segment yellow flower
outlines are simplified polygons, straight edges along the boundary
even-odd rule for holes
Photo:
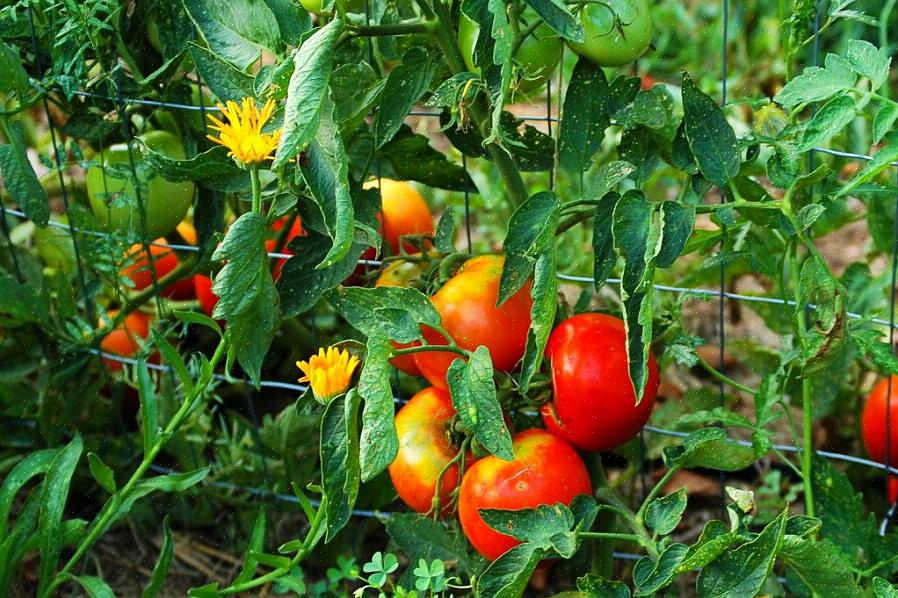
[[[233,101],[228,101],[226,107],[218,103],[218,108],[227,119],[228,125],[211,114],[207,116],[212,123],[209,128],[219,132],[219,137],[208,136],[209,140],[227,147],[230,151],[228,155],[248,165],[260,163],[265,160],[274,158],[273,153],[279,142],[281,133],[279,129],[272,133],[262,133],[262,128],[271,117],[275,108],[275,102],[270,98],[260,111],[252,98],[243,98],[242,106]]]
[[[358,357],[352,355],[346,350],[340,350],[334,347],[329,347],[326,352],[323,348],[319,349],[318,355],[312,355],[308,361],[299,361],[295,364],[305,375],[298,381],[310,383],[314,395],[320,402],[326,402],[341,394],[345,393],[349,387],[354,371],[360,362]]]

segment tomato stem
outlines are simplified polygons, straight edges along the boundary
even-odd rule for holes
[[[752,396],[756,396],[760,391],[753,389],[734,380],[718,370],[700,356],[701,355],[696,354],[699,364],[711,375],[718,380]]]
[[[257,164],[251,164],[250,169],[252,185],[252,210],[257,214],[261,214],[261,184],[259,176],[259,169]]]
[[[393,349],[393,356],[399,356],[430,351],[442,351],[455,353],[463,357],[469,358],[471,353],[453,344],[448,345],[424,345],[402,349]]]

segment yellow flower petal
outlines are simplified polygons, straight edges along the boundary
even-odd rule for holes
[[[208,128],[219,133],[219,137],[207,136],[210,140],[226,147],[230,150],[228,155],[246,164],[257,164],[272,158],[280,140],[280,130],[263,134],[262,129],[274,113],[276,105],[272,99],[268,99],[260,111],[253,98],[243,98],[241,105],[229,99],[224,106],[219,103],[217,107],[227,121],[226,123],[212,115],[207,115],[212,124]]]
[[[327,402],[337,396],[346,392],[350,386],[354,372],[360,362],[358,358],[345,350],[340,350],[335,347],[329,347],[326,351],[321,347],[317,354],[310,357],[308,361],[298,361],[296,365],[304,375],[298,381],[310,384],[314,395],[320,402]]]

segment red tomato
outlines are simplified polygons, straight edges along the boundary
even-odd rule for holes
[[[207,316],[211,317],[214,309],[220,298],[212,292],[212,288],[213,280],[209,277],[202,274],[196,274],[193,279],[195,294],[200,304],[202,310]]]
[[[891,475],[889,476],[888,491],[889,504],[895,504],[898,500],[898,476]]]
[[[385,240],[384,255],[394,255],[399,253],[399,244],[401,236],[410,235],[434,234],[433,216],[424,198],[407,182],[381,178],[379,184],[377,179],[364,182],[363,189],[379,188],[381,193],[381,209],[376,217],[380,223],[379,230]],[[407,242],[402,245],[406,252],[413,253],[421,249],[415,245]],[[374,259],[374,252],[372,247],[362,255],[362,259]],[[370,252],[370,257],[365,256]]]
[[[891,398],[889,399],[888,378],[881,380],[870,393],[865,404],[862,417],[862,434],[865,448],[872,459],[879,462],[885,462],[886,454],[886,414],[888,408],[889,418],[889,461],[892,466],[898,465],[898,376],[892,376]]]
[[[464,475],[459,492],[458,513],[462,528],[470,543],[487,559],[494,560],[519,543],[515,538],[501,533],[488,526],[479,513],[481,509],[517,510],[561,502],[568,505],[579,494],[592,494],[592,485],[585,465],[575,450],[563,440],[543,430],[531,429],[518,434],[513,438],[514,460],[509,462],[494,456],[488,456],[476,462]]]
[[[392,481],[401,499],[411,508],[420,513],[426,513],[431,510],[440,471],[458,454],[458,448],[451,443],[449,424],[456,413],[448,393],[430,386],[417,393],[398,413],[395,420],[399,442],[399,451],[389,470]],[[443,507],[443,515],[449,515],[452,495],[459,482],[459,464],[453,464],[446,472],[443,478],[440,491],[440,503]]]
[[[139,339],[145,339],[149,336],[150,322],[150,316],[139,312],[132,312],[126,316],[121,324],[115,329],[109,332],[100,343],[100,351],[130,358],[134,357],[139,349]],[[124,368],[121,362],[110,359],[103,358],[103,363],[109,371],[114,372],[120,371]],[[115,317],[118,312],[112,311],[108,313],[110,319]]]
[[[541,409],[546,428],[582,450],[593,451],[609,450],[631,439],[642,429],[651,414],[659,383],[658,369],[654,356],[650,355],[648,363],[649,374],[642,401],[638,406],[629,376],[624,322],[616,317],[595,313],[575,315],[561,323],[551,334],[547,344],[545,355],[550,360],[554,400]]]
[[[136,244],[129,249],[128,255],[131,259],[132,264],[122,270],[121,275],[126,277],[133,281],[135,290],[142,290],[152,286],[152,277],[149,265],[151,261],[155,269],[157,282],[172,271],[180,264],[178,257],[170,248],[153,245],[148,246],[152,260],[148,260],[142,245]],[[166,238],[159,238],[153,242],[167,244]],[[166,292],[171,292],[174,287],[169,287]]]
[[[283,247],[277,252],[292,255],[292,251],[288,247],[291,240],[297,237],[303,237],[308,234],[303,230],[300,217],[297,215],[283,244]],[[279,231],[281,231],[288,221],[290,217],[286,216],[275,221],[272,225],[272,230],[275,233],[274,238],[266,240],[265,244],[267,252],[274,252],[277,245],[277,238],[280,236]],[[279,258],[273,271],[273,278],[275,281],[279,278],[281,270],[286,262],[286,258]]]
[[[410,286],[411,282],[421,277],[426,268],[426,264],[398,259],[385,268],[376,282],[374,287],[391,286]],[[421,373],[415,361],[414,354],[394,357],[390,362],[396,368],[412,376],[419,377]],[[408,343],[399,343],[391,341],[392,346],[398,349],[419,346],[421,342],[415,341]]]
[[[500,307],[496,307],[500,279],[504,260],[503,256],[487,255],[473,258],[465,262],[461,269],[431,298],[442,319],[442,326],[451,336],[459,347],[472,351],[482,345],[489,349],[494,369],[508,372],[513,370],[524,354],[528,332],[531,322],[530,311],[532,304],[529,281]],[[416,363],[423,376],[435,387],[447,389],[446,373],[451,363],[460,356],[444,351],[427,351],[414,354]],[[428,327],[422,327],[423,336],[429,344],[444,345],[448,342],[436,331]]]

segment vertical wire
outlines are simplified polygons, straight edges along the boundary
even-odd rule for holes
[[[466,184],[464,191],[464,219],[466,235],[467,247],[468,253],[473,253],[472,244],[470,220],[470,190]],[[462,167],[466,174],[468,174],[467,159],[466,155],[462,152]]]
[[[727,225],[721,221],[721,258],[719,266],[719,281],[720,293],[718,311],[718,325],[720,341],[720,348],[718,368],[725,375],[726,323],[725,315],[726,303],[724,295],[726,288],[726,265],[722,255],[726,252],[727,234]],[[722,69],[721,74],[722,80],[721,105],[726,110],[728,87],[728,38],[729,0],[723,0],[722,47]],[[725,483],[724,472],[719,472],[719,486],[721,517],[725,514]],[[719,405],[724,408],[725,402],[725,386],[722,380],[719,380]],[[725,191],[720,189],[720,203],[726,203]]]

